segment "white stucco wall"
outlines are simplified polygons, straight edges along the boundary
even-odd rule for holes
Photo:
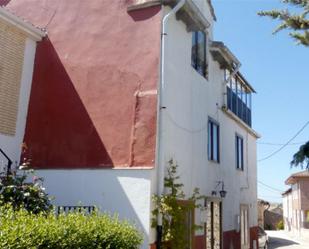
[[[95,205],[102,211],[112,214],[117,213],[121,219],[126,219],[136,224],[137,228],[144,234],[144,243],[142,248],[148,249],[149,240],[148,236],[150,232],[150,221],[152,188],[151,185],[153,181],[154,174],[154,170],[150,169],[103,169],[101,170],[39,170],[35,173],[43,177],[47,193],[56,198],[52,203],[58,206],[79,205]]]
[[[16,128],[16,132],[15,136],[10,136],[4,135],[0,133],[0,147],[10,158],[13,162],[13,167],[15,167],[19,161],[20,157],[21,150],[21,146],[23,141],[25,129],[27,113],[28,109],[29,98],[31,89],[34,61],[35,54],[36,48],[36,42],[28,38],[25,45],[24,58],[22,74],[21,81],[21,86],[18,106],[18,110]],[[4,158],[0,156],[0,167],[8,162]]]
[[[166,162],[172,158],[176,160],[179,165],[179,171],[182,183],[184,183],[186,194],[191,194],[195,187],[199,187],[202,194],[210,196],[216,185],[216,181],[224,181],[227,195],[223,202],[223,231],[236,230],[236,218],[240,213],[240,203],[249,205],[250,227],[257,226],[257,208],[256,139],[249,132],[221,111],[225,87],[223,83],[224,74],[217,63],[213,61],[211,55],[208,53],[209,69],[209,81],[197,73],[191,66],[191,56],[192,34],[187,32],[184,23],[173,17],[168,24],[168,30],[167,41],[165,86],[163,103],[166,108],[162,111],[163,125],[162,145]],[[208,133],[207,129],[208,117],[215,119],[220,125],[220,164],[208,161],[207,150],[207,141]],[[235,147],[235,137],[236,133],[242,136],[244,140],[244,151],[245,171],[236,170]],[[196,214],[196,222],[200,220],[199,213]],[[211,27],[208,33],[212,34]],[[206,16],[210,15],[206,11]]]

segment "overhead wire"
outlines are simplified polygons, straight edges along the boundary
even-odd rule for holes
[[[283,193],[285,191],[281,190],[280,190],[271,186],[264,183],[260,181],[257,182],[262,185],[263,185],[263,186],[273,190],[277,192]]]
[[[257,142],[257,144],[264,145],[278,146],[282,146],[286,144],[282,143],[278,143],[264,142]],[[306,143],[304,142],[297,142],[293,143],[289,143],[288,145],[298,145]]]
[[[309,122],[308,120],[303,127],[302,125],[302,128],[290,139],[282,146],[278,149],[269,155],[263,158],[258,160],[258,162],[264,161],[270,158],[278,153],[291,143],[307,126],[308,126]]]

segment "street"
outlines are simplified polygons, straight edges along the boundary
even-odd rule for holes
[[[309,237],[306,241],[304,240],[299,240],[292,238],[282,231],[266,231],[269,236],[269,249],[275,249],[279,248],[286,249],[309,249]]]

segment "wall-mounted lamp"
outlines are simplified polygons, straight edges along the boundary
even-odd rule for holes
[[[219,192],[221,198],[225,198],[227,193],[227,191],[225,191],[224,186],[224,182],[222,181],[217,181],[217,186],[216,184],[215,191],[214,189],[211,193],[212,196],[216,196],[217,195],[217,191],[216,190],[219,186],[221,183],[222,188]]]

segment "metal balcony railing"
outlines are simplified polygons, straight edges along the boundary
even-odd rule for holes
[[[2,176],[5,175],[7,176],[11,174],[11,168],[13,163],[12,161],[4,151],[0,148],[0,154],[7,160],[7,164],[5,165],[6,169],[5,172],[0,172],[1,177]]]
[[[78,205],[80,206],[58,206],[56,211],[57,213],[57,214],[73,212],[85,212],[89,214],[93,212],[94,210],[95,212],[95,206],[84,206]]]
[[[227,89],[227,108],[231,111],[237,116],[250,127],[251,127],[252,123],[251,114],[250,104],[249,106],[246,99],[245,103],[244,100],[241,98],[234,92],[229,88],[231,87],[226,87]]]

